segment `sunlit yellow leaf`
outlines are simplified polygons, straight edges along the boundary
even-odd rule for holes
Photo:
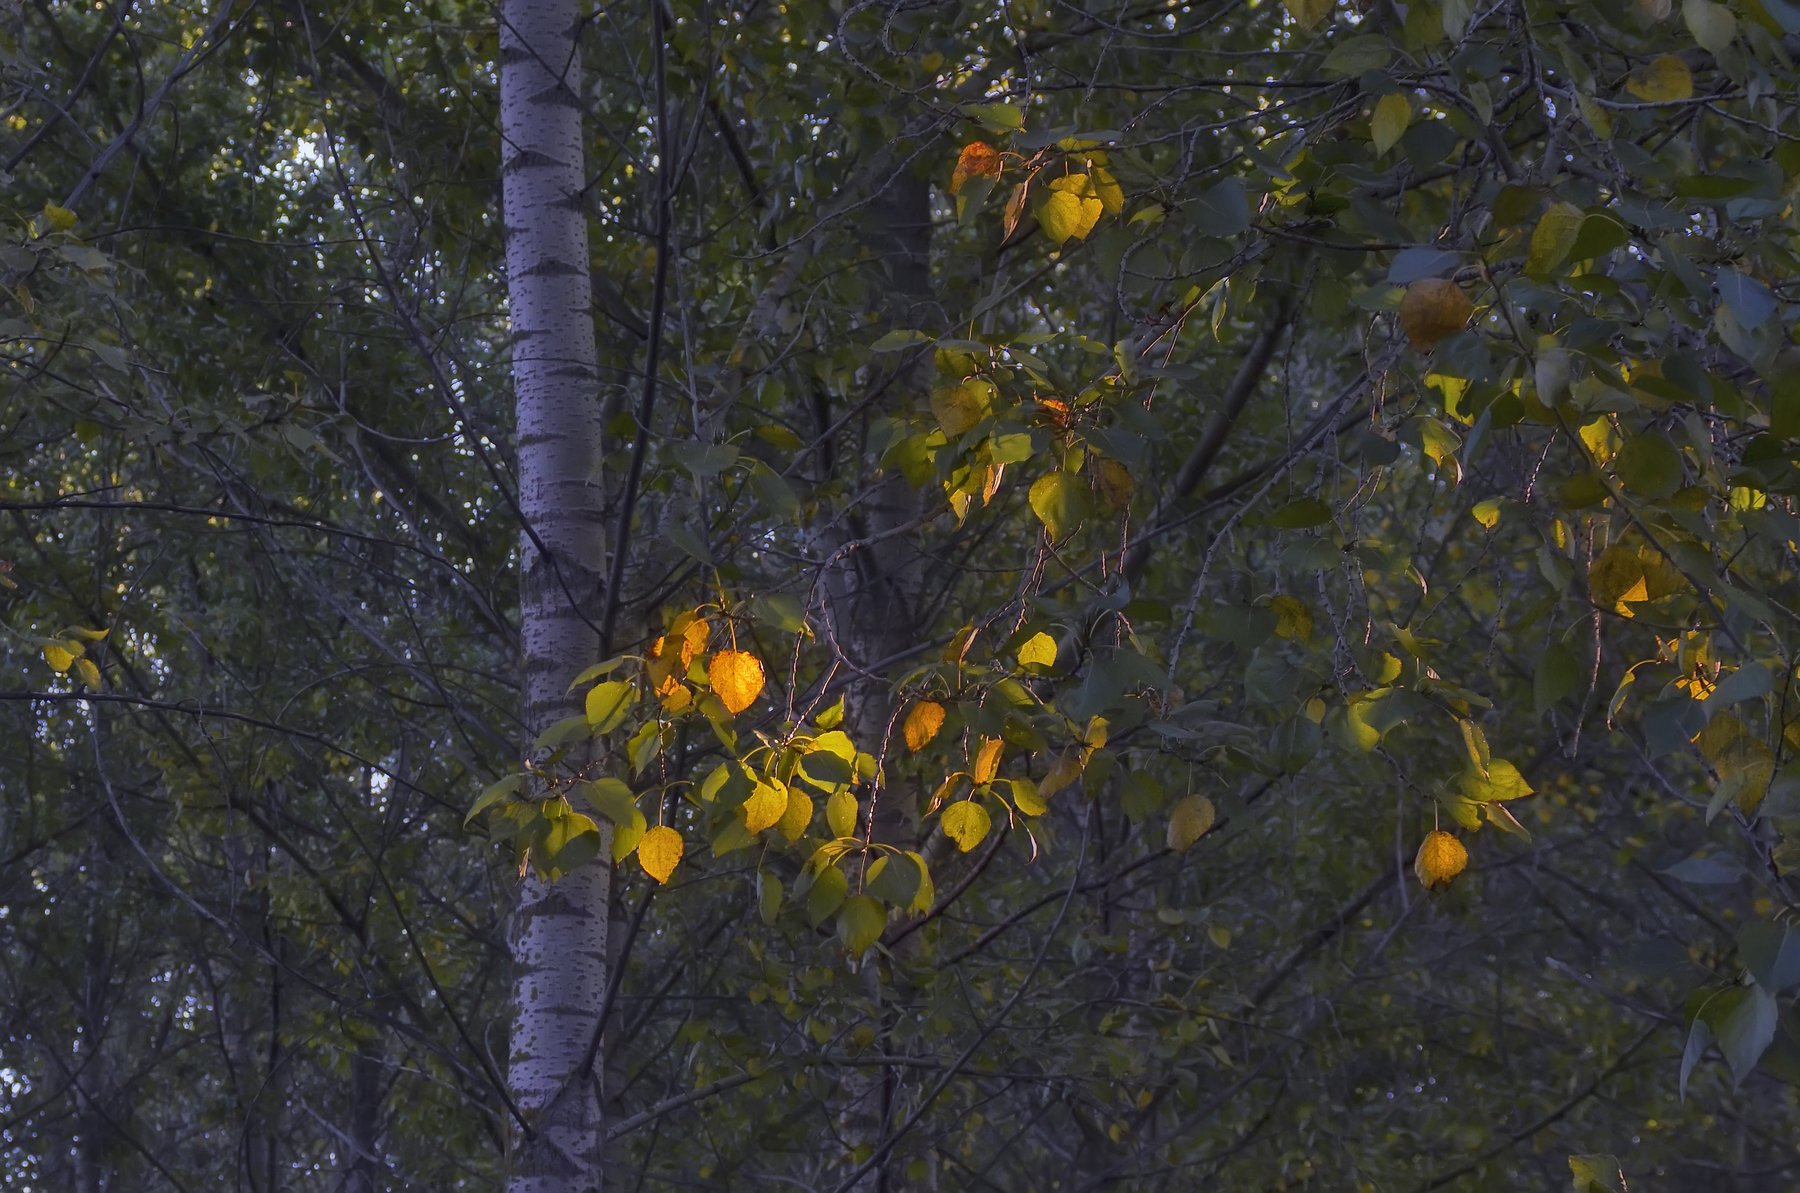
[[[969,852],[985,838],[991,826],[991,820],[986,810],[974,800],[962,800],[945,808],[940,819],[940,824],[944,832],[957,846],[961,852]]]
[[[1534,228],[1529,244],[1524,268],[1527,273],[1536,276],[1545,276],[1562,264],[1577,241],[1585,216],[1581,209],[1568,202],[1558,202],[1545,211]]]
[[[999,738],[983,738],[972,764],[972,773],[974,782],[981,785],[990,782],[996,777],[1005,742]]]
[[[98,667],[88,658],[82,657],[75,660],[75,667],[85,685],[91,688],[101,688],[101,676]]]
[[[1057,643],[1050,634],[1040,631],[1027,640],[1018,648],[1017,657],[1019,664],[1024,667],[1054,667],[1057,657]]]
[[[1040,203],[1037,214],[1040,225],[1053,244],[1060,245],[1070,238],[1085,239],[1104,213],[1104,205],[1088,174],[1069,174],[1051,181],[1049,190]]]
[[[1589,569],[1589,593],[1594,604],[1626,617],[1635,616],[1630,604],[1651,600],[1646,574],[1642,563],[1635,553],[1619,545],[1613,545],[1595,558]]]
[[[933,740],[941,729],[945,719],[945,708],[935,701],[921,701],[909,710],[903,722],[902,729],[903,740],[911,752],[917,753]]]
[[[1334,0],[1283,0],[1285,8],[1302,29],[1309,29],[1318,24],[1332,11]]]
[[[765,680],[762,662],[755,655],[739,650],[722,650],[713,655],[708,667],[708,678],[714,692],[727,709],[734,715],[742,712],[753,704],[762,690]]]
[[[786,813],[790,800],[790,794],[787,788],[766,782],[757,782],[751,794],[742,806],[746,829],[752,834],[760,832],[778,823]]]
[[[1449,885],[1466,868],[1468,857],[1466,849],[1458,839],[1449,833],[1435,829],[1425,837],[1415,858],[1414,871],[1420,882],[1429,890]]]
[[[43,645],[43,656],[55,672],[62,673],[68,670],[77,656],[77,651],[71,650],[69,644],[54,642]]]
[[[679,832],[670,827],[659,825],[647,830],[638,843],[637,854],[640,864],[646,872],[660,883],[666,883],[684,855],[684,842]]]

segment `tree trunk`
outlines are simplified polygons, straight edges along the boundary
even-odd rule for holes
[[[521,622],[526,727],[533,733],[581,711],[580,695],[566,692],[575,672],[598,657],[603,550],[603,494],[593,468],[601,453],[602,425],[590,304],[577,7],[575,0],[503,0],[500,35],[503,199],[513,352],[520,510],[523,516]],[[516,1133],[508,1180],[509,1193],[590,1193],[601,1188],[603,1155],[598,1018],[607,980],[610,831],[602,820],[602,858],[550,884],[528,876],[511,928],[514,975],[509,1083],[515,1104],[528,1125]],[[570,760],[575,771],[591,760],[583,755]]]

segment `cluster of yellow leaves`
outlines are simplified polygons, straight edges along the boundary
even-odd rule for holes
[[[86,656],[86,643],[104,640],[108,636],[109,630],[72,629],[60,637],[45,642],[41,648],[45,659],[55,673],[62,674],[73,671],[85,686],[97,689],[102,686],[101,674],[96,664]]]

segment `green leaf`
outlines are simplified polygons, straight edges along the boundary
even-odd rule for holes
[[[595,734],[604,734],[620,726],[633,707],[636,695],[634,685],[626,681],[609,681],[592,688],[585,699],[585,713],[588,726]]]
[[[1800,984],[1800,925],[1765,920],[1747,924],[1738,931],[1737,941],[1741,962],[1760,987],[1778,993]]]
[[[627,661],[624,655],[614,657],[592,665],[580,672],[570,683],[566,691],[572,691],[602,676],[609,674]]]
[[[1192,215],[1195,226],[1206,235],[1224,239],[1240,235],[1250,227],[1251,209],[1243,182],[1234,175],[1221,180],[1192,201]]]
[[[1574,1193],[1627,1193],[1625,1182],[1617,1157],[1609,1154],[1568,1155],[1568,1164],[1572,1175]]]
[[[1332,521],[1332,509],[1317,498],[1303,498],[1283,506],[1270,515],[1268,520],[1270,525],[1282,529],[1301,529],[1319,526]]]
[[[783,897],[783,887],[780,879],[764,870],[757,873],[757,892],[759,917],[765,925],[773,926],[778,919]]]
[[[1630,492],[1644,498],[1663,499],[1672,496],[1681,488],[1684,480],[1684,471],[1680,454],[1670,441],[1652,432],[1643,432],[1633,436],[1623,444],[1614,459],[1614,466],[1621,481]]]
[[[1393,92],[1382,97],[1377,103],[1371,119],[1371,139],[1377,155],[1385,155],[1399,140],[1411,123],[1412,115],[1411,105],[1404,94]]]
[[[933,342],[933,337],[925,332],[914,330],[894,330],[888,332],[876,340],[870,347],[871,352],[882,353],[891,352]]]
[[[853,957],[859,956],[878,941],[887,923],[887,910],[875,899],[867,895],[857,895],[846,899],[838,912],[837,927],[838,939]]]
[[[961,852],[967,853],[977,846],[987,835],[991,826],[991,820],[986,810],[973,799],[954,802],[942,811],[939,822],[945,835],[955,843]]]
[[[1535,711],[1540,718],[1559,702],[1578,691],[1581,678],[1577,661],[1572,651],[1559,642],[1552,642],[1540,657],[1534,676],[1533,688]]]
[[[806,904],[809,921],[815,928],[823,924],[844,901],[848,890],[847,876],[837,866],[826,866],[813,879],[806,896]]]
[[[1726,6],[1709,0],[1683,0],[1683,19],[1698,45],[1715,55],[1721,54],[1736,37],[1737,27],[1736,19]]]
[[[634,851],[648,830],[647,822],[641,812],[634,808],[627,820],[614,824],[611,858],[616,863],[622,861]]]
[[[524,774],[515,773],[503,777],[485,788],[473,803],[463,822],[466,827],[478,816],[497,803],[518,791],[523,787],[526,778]]]
[[[886,854],[875,861],[868,871],[866,887],[869,893],[893,907],[905,909],[913,902],[919,888],[921,874],[917,864],[906,854]]]
[[[636,797],[625,783],[616,778],[606,777],[586,784],[583,794],[590,806],[614,825],[628,824],[637,810]]]
[[[1526,273],[1538,277],[1548,277],[1568,256],[1579,236],[1586,217],[1581,209],[1568,202],[1559,202],[1551,207],[1540,217],[1531,237],[1524,266]]]
[[[1024,113],[1009,103],[979,103],[963,105],[963,112],[969,117],[979,122],[993,132],[1002,133],[1021,129],[1024,124]]]
[[[1070,473],[1059,471],[1046,474],[1033,483],[1028,495],[1029,505],[1055,541],[1063,540],[1079,526],[1085,517],[1088,503],[1086,489],[1078,477]]]
[[[1532,789],[1511,761],[1496,758],[1489,761],[1488,775],[1484,777],[1472,767],[1462,774],[1459,784],[1462,795],[1473,802],[1505,801],[1524,797],[1534,793]]]
[[[570,812],[551,820],[541,841],[546,867],[554,875],[568,873],[598,856],[602,842],[601,834],[595,821],[581,813]]]
[[[954,439],[979,424],[990,411],[996,392],[993,383],[977,378],[964,381],[957,385],[933,390],[930,399],[930,406],[946,436]]]

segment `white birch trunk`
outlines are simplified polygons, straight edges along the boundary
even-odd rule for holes
[[[601,451],[602,421],[590,300],[588,241],[581,193],[585,185],[576,0],[502,0],[500,37],[503,203],[511,315],[520,503],[528,527],[521,544],[521,609],[526,723],[532,733],[581,710],[580,694],[565,693],[574,673],[597,658],[603,550],[603,494],[593,469]],[[607,930],[611,875],[609,838],[598,860],[551,884],[528,878],[512,926],[514,1019],[508,1085],[530,1128],[515,1133],[508,1193],[597,1193],[602,1184],[601,1053],[594,1041],[608,976]]]

